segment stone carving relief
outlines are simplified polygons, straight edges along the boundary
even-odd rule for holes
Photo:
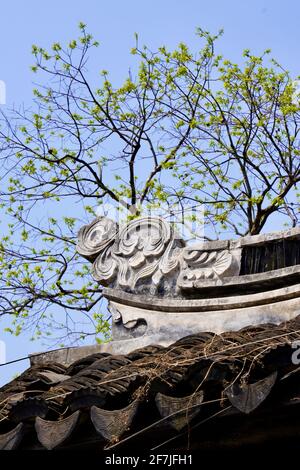
[[[278,240],[286,247],[288,243],[300,243],[300,227],[282,233],[250,236],[234,240],[219,240],[187,245],[168,222],[161,218],[152,217],[137,219],[120,226],[107,217],[99,217],[79,231],[77,251],[93,264],[92,271],[94,278],[107,289],[103,290],[112,319],[112,333],[116,348],[123,353],[151,344],[167,345],[196,331],[209,331],[217,333],[237,330],[250,324],[275,323],[293,318],[299,310],[299,284],[295,284],[300,267],[298,257],[293,263],[271,272],[260,270],[261,265],[269,266],[266,257],[273,245],[275,255],[278,250]],[[267,243],[268,250],[263,249]]]
[[[155,217],[147,217],[134,220],[120,227],[107,217],[99,217],[90,224],[83,227],[79,232],[77,250],[80,254],[93,263],[92,271],[94,279],[103,285],[135,293],[171,295],[180,295],[180,289],[191,288],[202,280],[211,279],[217,279],[231,275],[237,275],[239,271],[238,255],[227,250],[206,250],[201,246],[186,247],[184,241],[178,235],[170,224],[161,218]]]
[[[239,264],[237,261],[237,256],[227,250],[213,251],[205,251],[197,249],[188,248],[188,249],[183,250],[182,257],[182,263],[181,261],[182,268],[177,281],[178,288],[192,288],[196,282],[199,286],[199,281],[203,280],[216,279],[234,275],[238,275],[239,269]]]
[[[89,224],[82,227],[79,232],[78,235],[77,252],[81,255],[87,259],[92,262],[102,253],[102,254],[106,252],[107,248],[111,246],[114,242],[118,232],[118,226],[115,222],[108,218],[104,217],[98,217]]]

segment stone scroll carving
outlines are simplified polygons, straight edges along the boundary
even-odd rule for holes
[[[235,255],[227,250],[213,251],[206,251],[188,248],[188,249],[183,250],[182,257],[182,268],[177,281],[177,285],[182,289],[192,287],[202,281],[212,279],[218,279],[220,278],[238,274],[239,268]]]
[[[186,247],[184,242],[169,223],[158,217],[147,217],[134,220],[120,227],[113,221],[105,217],[99,217],[90,224],[83,227],[79,230],[77,252],[93,263],[92,273],[94,278],[102,285],[120,289],[130,292],[170,295],[179,295],[181,289],[192,288],[194,284],[206,279],[216,279],[230,275],[238,274],[239,266],[235,256],[227,250],[206,250],[201,246]]]

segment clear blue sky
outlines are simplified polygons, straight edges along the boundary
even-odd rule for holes
[[[100,69],[108,69],[115,80],[122,80],[126,73],[132,60],[129,51],[134,45],[134,32],[139,33],[140,41],[153,49],[163,44],[171,47],[182,41],[196,48],[197,41],[194,34],[195,28],[199,26],[213,33],[223,28],[225,33],[219,43],[219,52],[233,60],[239,61],[243,49],[250,48],[256,54],[267,48],[272,48],[272,55],[296,76],[300,74],[299,52],[300,36],[300,2],[296,0],[255,0],[244,2],[240,0],[154,0],[145,3],[140,0],[115,1],[91,0],[53,0],[49,2],[30,0],[24,2],[20,1],[1,2],[0,11],[1,18],[0,41],[0,79],[5,81],[7,89],[7,105],[24,103],[26,107],[30,106],[33,81],[37,78],[30,72],[29,67],[33,62],[30,51],[33,43],[46,47],[57,41],[65,42],[77,36],[77,25],[80,20],[88,24],[88,29],[101,44],[90,64],[90,71],[94,81]],[[0,340],[6,341],[7,361],[24,356],[31,352],[43,350],[44,346],[36,342],[31,343],[26,335],[14,338],[3,332],[4,322],[0,322]],[[0,384],[9,381],[14,374],[28,367],[28,360],[11,366],[0,367]]]

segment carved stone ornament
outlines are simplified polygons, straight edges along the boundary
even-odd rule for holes
[[[218,334],[228,331],[235,331],[247,326],[288,321],[300,314],[300,226],[285,231],[242,237],[238,239],[206,241],[188,244],[181,238],[172,225],[162,218],[152,217],[140,218],[120,226],[106,217],[99,217],[80,230],[77,251],[93,264],[92,272],[95,279],[104,286],[102,291],[112,318],[112,341],[107,349],[121,355],[152,344],[167,346],[185,336],[206,331]]]
[[[197,282],[209,279],[218,279],[226,276],[238,274],[239,266],[236,255],[227,249],[213,250],[206,250],[201,246],[186,247],[184,242],[169,223],[158,217],[147,217],[134,220],[120,227],[107,217],[99,217],[90,224],[83,227],[79,232],[77,250],[82,255],[93,263],[92,271],[94,279],[104,286],[120,289],[127,292],[169,296],[180,295],[180,290],[191,287]]]

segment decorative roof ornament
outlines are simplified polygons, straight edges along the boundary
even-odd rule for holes
[[[218,240],[187,245],[170,223],[160,217],[146,217],[134,220],[119,227],[114,221],[105,217],[99,217],[79,231],[77,251],[92,263],[93,278],[103,286],[103,295],[107,299],[113,322],[113,346],[121,353],[151,344],[168,345],[172,342],[187,335],[205,331],[220,333],[227,331],[234,331],[249,325],[256,325],[268,322],[278,324],[293,318],[300,313],[299,301],[300,293],[300,227],[284,232],[244,237],[236,240]]]
[[[141,292],[169,296],[180,295],[180,288],[193,287],[193,281],[209,279],[218,279],[225,276],[238,274],[239,270],[238,256],[236,257],[228,250],[223,249],[210,251],[196,247],[186,247],[185,241],[181,239],[172,226],[160,217],[147,217],[134,220],[119,228],[117,224],[108,218],[99,217],[90,224],[82,228],[79,232],[77,250],[81,255],[93,262],[92,272],[94,279],[104,286],[122,289],[128,292],[137,293]]]

